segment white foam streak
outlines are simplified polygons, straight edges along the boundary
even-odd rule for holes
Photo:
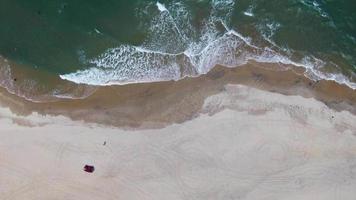
[[[242,40],[248,45],[254,48],[260,48],[252,44],[249,38],[244,37],[239,33],[236,31],[232,29],[229,29],[227,25],[221,20],[220,21],[221,23],[227,32],[226,34],[230,35],[234,35],[238,37]]]
[[[134,47],[137,52],[148,53],[158,54],[163,55],[172,56],[176,56],[180,55],[185,54],[185,52],[173,53],[169,53],[158,51],[146,49],[143,47],[136,46]]]
[[[157,1],[156,5],[159,11],[162,12],[168,11],[164,5]]]
[[[244,13],[244,15],[251,17],[253,17],[254,16],[253,12],[253,8],[251,5]]]
[[[252,12],[245,11],[244,14],[244,15],[252,17],[254,16]]]

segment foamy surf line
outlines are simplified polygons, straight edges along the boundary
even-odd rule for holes
[[[96,68],[87,70],[83,71],[79,71],[75,73],[70,74],[60,75],[61,79],[73,82],[77,84],[84,84],[96,86],[105,86],[120,85],[124,85],[142,83],[149,83],[169,81],[177,81],[183,79],[187,77],[193,77],[191,78],[197,77],[206,73],[195,75],[186,75],[179,78],[165,78],[159,79],[155,78],[149,79],[150,78],[145,79],[135,80],[122,81],[118,80],[110,80],[104,83],[101,77],[101,73],[96,73]],[[325,75],[309,66],[303,64],[297,63],[287,60],[281,59],[281,62],[276,62],[268,60],[264,58],[256,59],[253,60],[262,64],[267,63],[273,63],[278,64],[293,65],[297,67],[304,67],[306,70],[305,76],[310,79],[315,81],[320,80],[325,80],[334,81],[340,84],[345,85],[355,90],[356,88],[356,83],[349,81],[344,75],[340,74],[329,74],[329,76]],[[228,66],[221,64],[216,65],[222,65],[226,67],[239,67],[237,66]],[[247,64],[247,61],[242,64]]]
[[[323,62],[313,57],[304,58],[301,62],[295,62],[275,51],[269,48],[264,48],[258,47],[250,43],[250,39],[244,37],[236,31],[232,30],[227,30],[225,34],[220,38],[216,38],[203,46],[202,50],[195,53],[189,49],[175,54],[151,50],[142,47],[126,46],[110,49],[105,53],[96,59],[91,60],[89,62],[98,66],[68,74],[60,75],[60,78],[66,80],[79,84],[83,84],[99,86],[122,85],[137,83],[146,83],[175,80],[177,81],[186,77],[196,77],[207,73],[217,65],[222,65],[228,67],[237,67],[245,64],[251,60],[261,63],[270,63],[292,65],[299,67],[304,67],[306,71],[305,75],[312,80],[332,80],[348,86],[353,89],[356,89],[356,84],[348,80],[341,74],[328,74],[322,73],[315,69],[318,65],[322,65]],[[252,48],[255,54],[251,53],[247,48]],[[245,51],[241,52],[245,47]],[[230,46],[234,44],[237,46]]]
[[[270,41],[268,37],[263,36],[271,46],[260,46],[253,44],[251,38],[245,37],[237,31],[228,27],[231,12],[234,5],[234,1],[229,0],[225,1],[212,1],[212,11],[210,16],[201,32],[198,39],[193,39],[189,37],[188,31],[185,25],[178,22],[182,21],[187,22],[191,21],[189,12],[183,6],[171,8],[159,2],[154,3],[159,12],[153,20],[150,28],[151,34],[142,46],[122,45],[116,48],[109,49],[99,56],[87,61],[95,67],[67,74],[61,74],[59,78],[79,84],[83,84],[99,86],[118,85],[122,85],[136,83],[146,83],[163,81],[178,80],[188,77],[196,77],[207,73],[217,65],[221,65],[229,67],[237,67],[247,63],[251,60],[262,63],[272,63],[299,66],[306,69],[305,75],[312,80],[332,80],[348,86],[353,89],[356,89],[356,83],[350,81],[348,78],[341,74],[323,73],[317,69],[326,64],[323,61],[313,56],[306,56],[298,61],[293,61],[286,55],[273,49],[276,45]],[[175,12],[181,13],[178,17],[170,13],[173,8]],[[226,30],[222,31],[217,27],[221,25]],[[223,16],[218,13],[224,13]],[[189,25],[189,28],[194,27]]]

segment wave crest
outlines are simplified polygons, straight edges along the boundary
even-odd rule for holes
[[[307,75],[315,79],[321,79],[334,80],[356,89],[356,84],[350,81],[341,74],[332,74],[324,73],[318,70],[324,63],[312,56],[307,56],[297,60],[292,60],[290,56],[279,49],[270,39],[273,33],[278,27],[273,24],[266,27],[271,29],[269,34],[261,35],[269,46],[259,46],[253,43],[250,38],[244,36],[237,31],[229,28],[230,21],[234,8],[235,4],[233,0],[213,0],[211,3],[211,9],[210,16],[203,23],[203,25],[199,31],[192,25],[192,17],[185,5],[179,2],[173,2],[167,5],[158,2],[149,6],[155,6],[158,11],[150,23],[148,31],[148,38],[141,46],[123,45],[116,48],[109,49],[96,58],[87,61],[93,67],[68,74],[60,75],[61,78],[67,80],[77,83],[92,85],[103,85],[124,84],[142,82],[149,82],[173,80],[178,80],[187,76],[195,76],[206,73],[218,64],[231,67],[235,67],[247,63],[250,59],[259,62],[290,64],[303,67],[307,69]]]

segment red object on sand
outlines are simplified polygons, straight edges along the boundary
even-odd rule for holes
[[[89,173],[93,173],[95,169],[95,167],[90,165],[85,165],[84,167],[84,171]]]

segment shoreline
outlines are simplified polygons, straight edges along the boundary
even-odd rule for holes
[[[356,116],[346,111],[338,112],[329,108],[321,102],[314,99],[280,94],[241,85],[228,84],[220,91],[204,99],[200,114],[193,119],[177,124],[172,124],[160,129],[128,130],[75,121],[63,116],[50,116],[33,113],[25,117],[18,116],[8,109],[0,108],[1,139],[0,144],[0,198],[17,200],[78,199],[102,200],[116,199],[120,200],[135,199],[203,199],[263,199],[267,196],[272,199],[316,199],[331,200],[337,198],[350,200],[355,198],[356,176]],[[87,165],[94,166],[96,171],[89,174],[82,168]]]
[[[193,1],[165,0],[95,1],[87,0],[67,1],[61,0],[45,1],[1,0],[0,8],[0,87],[0,200],[356,200],[356,34],[356,9],[356,3],[343,1],[282,1],[197,0]]]
[[[322,80],[318,81],[313,81],[304,76],[304,69],[292,66],[285,66],[281,67],[274,64],[264,64],[251,62],[246,65],[234,68],[229,68],[221,66],[217,66],[208,73],[199,77],[189,78],[188,77],[178,81],[171,81],[148,83],[143,83],[115,86],[111,86],[97,87],[93,89],[93,93],[84,99],[64,99],[54,102],[47,102],[37,103],[28,101],[9,93],[3,88],[0,89],[0,102],[3,106],[8,107],[14,112],[21,115],[27,115],[34,112],[44,115],[61,115],[69,117],[73,120],[83,120],[90,123],[95,123],[125,128],[158,128],[166,126],[173,123],[181,123],[195,117],[201,110],[205,98],[215,94],[224,90],[224,86],[228,84],[240,84],[255,88],[287,95],[297,95],[318,100],[323,102],[328,106],[338,111],[346,110],[356,115],[356,91],[344,85],[341,85],[333,81]]]
[[[98,87],[92,88],[92,94],[83,99],[64,99],[54,102],[47,102],[37,103],[28,101],[7,92],[4,88],[0,88],[0,102],[3,106],[8,107],[14,112],[21,115],[27,115],[34,112],[44,115],[61,115],[69,117],[73,120],[83,120],[87,122],[125,128],[158,128],[166,126],[173,123],[181,123],[195,117],[201,110],[205,98],[222,91],[227,84],[240,84],[255,88],[287,95],[297,95],[309,98],[314,98],[325,103],[328,106],[338,111],[346,110],[356,115],[356,91],[344,85],[341,85],[333,81],[322,80],[318,81],[313,81],[304,76],[304,69],[293,66],[280,66],[273,64],[266,64],[251,62],[246,65],[234,68],[229,68],[221,66],[217,66],[207,74],[192,78],[188,77],[178,81],[171,81],[148,83],[140,83],[127,85]]]

